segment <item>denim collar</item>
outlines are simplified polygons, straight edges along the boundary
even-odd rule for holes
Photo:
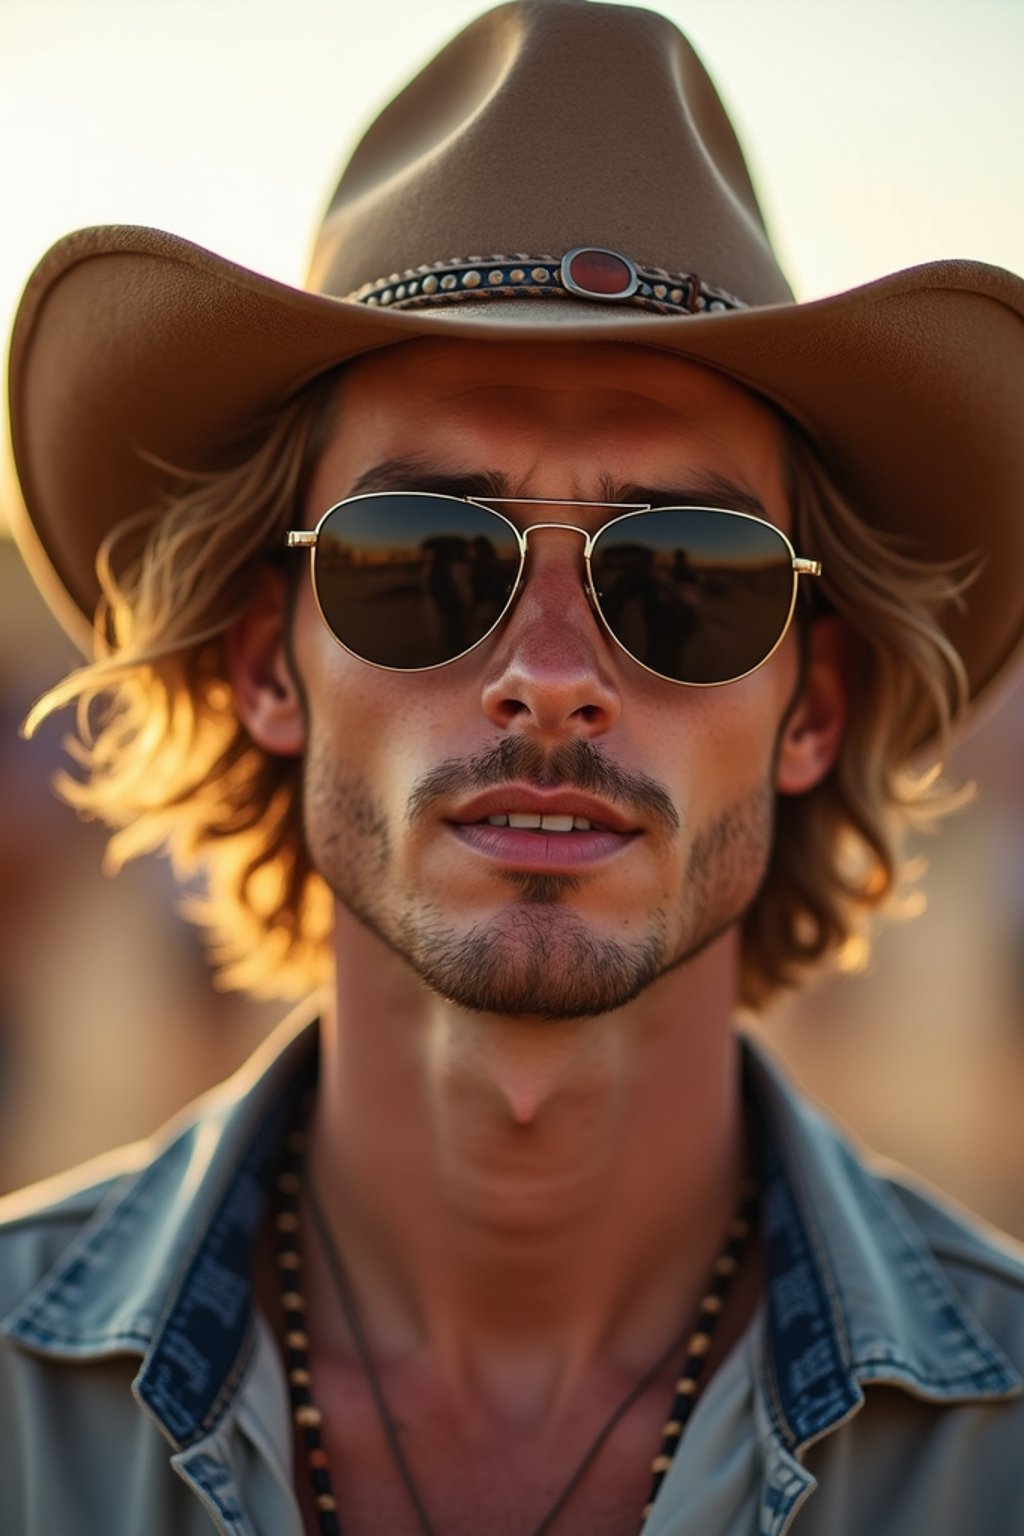
[[[1024,1387],[1016,1370],[961,1298],[890,1184],[866,1167],[847,1142],[799,1095],[768,1060],[748,1044],[745,1063],[761,1122],[762,1197],[761,1218],[766,1254],[767,1285],[764,1371],[767,1403],[774,1429],[787,1450],[797,1453],[851,1416],[863,1402],[862,1385],[881,1381],[938,1404],[1017,1397]]]
[[[137,1353],[143,1361],[131,1389],[178,1451],[208,1435],[235,1406],[254,1342],[250,1279],[251,1254],[264,1216],[267,1192],[293,1106],[317,1060],[317,1029],[306,1017],[299,1027],[288,1019],[233,1077],[207,1094],[168,1127],[141,1170],[117,1180],[50,1270],[0,1326],[0,1333],[40,1354],[71,1361]]]
[[[289,1020],[237,1075],[198,1103],[142,1170],[119,1179],[46,1275],[0,1325],[0,1334],[39,1354],[74,1361],[135,1352],[143,1358],[132,1389],[178,1452],[196,1447],[235,1411],[255,1343],[248,1274],[252,1247],[264,1215],[266,1190],[295,1098],[316,1063],[317,1031],[306,1019],[299,1028]],[[941,1404],[1018,1396],[1021,1378],[958,1295],[890,1187],[865,1169],[849,1148],[752,1045],[744,1043],[745,1072],[760,1131],[763,1181],[762,1213],[767,1279],[759,1409],[775,1449],[791,1469],[800,1450],[850,1418],[863,1401],[862,1385],[880,1380]]]

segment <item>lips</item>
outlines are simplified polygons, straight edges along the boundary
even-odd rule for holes
[[[448,820],[452,831],[464,847],[507,868],[551,873],[580,871],[583,866],[600,863],[624,851],[639,835],[641,829],[630,824],[619,810],[594,796],[567,789],[541,790],[531,786],[509,784],[474,798],[458,809]]]
[[[611,804],[584,792],[559,788],[547,789],[511,783],[486,792],[461,805],[448,819],[457,826],[480,824],[500,825],[497,818],[506,818],[510,829],[550,833],[555,836],[575,835],[580,837],[592,831],[630,835],[642,830]],[[543,826],[543,820],[556,817],[555,825]],[[576,821],[590,824],[582,827],[575,826]],[[534,826],[533,818],[542,818]],[[524,818],[529,818],[529,824],[523,825]]]

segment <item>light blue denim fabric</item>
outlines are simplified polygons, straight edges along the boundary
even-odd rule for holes
[[[287,1385],[268,1324],[250,1307],[249,1255],[264,1214],[265,1192],[295,1095],[315,1061],[316,1029],[287,1025],[235,1078],[202,1100],[158,1141],[79,1175],[0,1202],[0,1533],[16,1536],[302,1536],[293,1490]],[[701,1398],[645,1528],[647,1536],[895,1536],[1024,1536],[1024,1260],[924,1195],[876,1175],[751,1046],[745,1049],[750,1097],[760,1124],[767,1290],[756,1318]]]

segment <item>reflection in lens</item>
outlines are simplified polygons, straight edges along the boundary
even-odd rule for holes
[[[520,563],[519,547],[513,529],[494,512],[452,498],[418,493],[391,493],[357,498],[330,511],[320,530],[315,559],[316,590],[326,621],[342,643],[357,655],[380,666],[411,670],[432,666],[453,659],[483,638],[499,618],[514,586]]]
[[[744,675],[765,659],[785,629],[796,585],[791,552],[781,533],[768,525],[743,515],[710,509],[658,509],[620,519],[599,535],[592,553],[591,571],[601,610],[612,633],[637,660],[666,677],[689,683],[718,683]]]

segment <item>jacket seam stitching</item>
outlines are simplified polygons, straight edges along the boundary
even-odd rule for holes
[[[41,1349],[53,1344],[80,1345],[86,1348],[101,1347],[118,1343],[133,1343],[145,1348],[150,1341],[150,1334],[128,1329],[95,1335],[70,1334],[48,1329],[40,1331],[38,1335],[34,1335],[30,1325],[27,1331],[19,1331],[9,1335],[14,1341],[35,1345]]]
[[[189,1448],[211,1433],[226,1415],[236,1395],[237,1389],[252,1357],[255,1336],[250,1318],[242,1344],[214,1402],[198,1426],[196,1431],[187,1441],[181,1442],[183,1448]]]
[[[105,1209],[106,1201],[101,1201],[90,1214],[75,1240],[54,1260],[49,1282],[26,1298],[20,1320],[31,1325],[52,1309],[62,1306],[61,1294],[67,1283],[68,1270],[77,1262],[95,1262],[135,1214],[138,1207],[148,1195],[154,1183],[158,1186],[168,1172],[160,1157],[137,1174],[125,1174],[115,1182],[109,1193],[110,1209]],[[95,1230],[88,1230],[93,1219],[97,1222]],[[121,1187],[129,1180],[127,1189]]]
[[[866,1356],[855,1362],[855,1372],[878,1366],[898,1369],[901,1373],[921,1386],[958,1388],[961,1384],[981,1391],[984,1384],[993,1382],[996,1378],[1003,1379],[1005,1374],[990,1366],[979,1379],[979,1373],[963,1372],[943,1377],[925,1374],[902,1359],[884,1356]]]

